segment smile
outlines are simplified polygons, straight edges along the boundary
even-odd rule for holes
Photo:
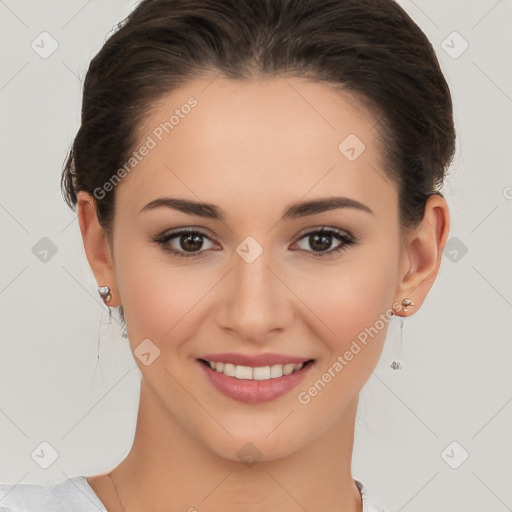
[[[247,366],[202,359],[196,359],[201,369],[206,376],[210,384],[224,395],[233,400],[250,404],[259,404],[271,401],[287,393],[300,384],[316,360],[311,359],[300,363],[275,364],[267,366]]]
[[[266,380],[278,378],[289,375],[301,369],[305,363],[293,364],[294,363],[284,364],[276,364],[271,366],[253,367],[240,365],[236,365],[231,363],[217,362],[205,360],[205,362],[209,364],[212,369],[229,377],[234,377],[241,380]]]

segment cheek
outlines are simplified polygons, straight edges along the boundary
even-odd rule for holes
[[[380,352],[391,314],[398,274],[398,249],[383,244],[380,249],[354,252],[341,259],[339,264],[318,268],[313,272],[305,273],[298,282],[297,293],[321,321],[322,337],[331,354],[331,360],[348,350],[353,340],[364,340],[365,332],[372,341],[357,359],[374,359]],[[382,321],[385,316],[388,321]]]
[[[367,381],[376,365],[381,354],[391,316],[397,276],[398,253],[389,252],[388,247],[388,253],[380,252],[378,261],[373,257],[359,256],[352,261],[347,260],[335,271],[331,269],[309,276],[302,281],[302,297],[308,296],[310,307],[321,320],[318,335],[326,349],[324,357],[319,361],[318,370],[301,385],[297,393],[297,402],[306,408],[311,416],[322,416],[327,424],[334,423],[354,399]]]
[[[160,346],[163,341],[171,337],[179,339],[178,334],[185,335],[183,331],[188,324],[187,320],[201,299],[215,284],[215,276],[207,271],[198,272],[198,266],[179,266],[173,263],[170,256],[157,254],[154,248],[149,250],[145,248],[138,250],[133,245],[127,256],[116,263],[116,278],[131,341],[135,346],[144,338],[154,339]]]

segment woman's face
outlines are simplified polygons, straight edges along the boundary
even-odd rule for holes
[[[159,413],[160,420],[183,428],[211,452],[233,460],[241,459],[240,448],[250,446],[264,461],[281,457],[319,439],[322,433],[339,428],[353,414],[359,392],[380,357],[393,303],[402,299],[398,289],[409,264],[401,242],[397,187],[386,178],[377,141],[378,121],[357,103],[324,85],[295,78],[241,81],[208,78],[194,81],[166,98],[146,122],[136,149],[139,153],[115,191],[116,208],[113,229],[114,290],[124,311],[131,345],[147,391],[145,397]],[[239,355],[280,354],[287,360],[313,360],[291,377],[269,378],[268,369],[256,370],[260,379],[247,380],[216,373],[199,360],[225,353]],[[167,198],[208,205],[192,213],[164,205],[148,207],[155,200]],[[275,360],[256,361],[253,367],[275,366]],[[323,201],[340,198],[334,208]],[[238,376],[247,377],[246,369],[238,369]],[[281,368],[276,366],[271,375],[278,376]],[[319,201],[310,208],[300,205]]]

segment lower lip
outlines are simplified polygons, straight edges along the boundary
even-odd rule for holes
[[[227,376],[214,370],[202,362],[197,361],[199,365],[214,386],[225,395],[237,401],[253,404],[269,402],[285,394],[294,388],[305,378],[306,374],[314,363],[313,361],[306,364],[299,370],[289,375],[266,380],[245,380]]]

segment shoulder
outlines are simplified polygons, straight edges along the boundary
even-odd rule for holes
[[[76,476],[51,486],[46,486],[34,484],[6,484],[0,483],[0,512],[66,512],[70,510],[77,512],[107,512],[105,508],[88,483],[86,476]]]
[[[362,512],[389,512],[385,508],[381,506],[374,502],[370,495],[368,490],[362,482],[356,479],[354,479],[355,482],[360,491],[362,499]]]

